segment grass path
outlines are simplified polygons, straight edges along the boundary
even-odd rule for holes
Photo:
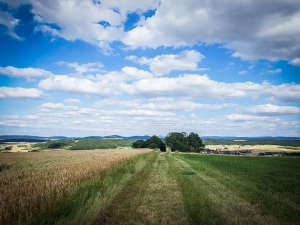
[[[159,154],[153,163],[151,164],[129,185],[125,189],[105,212],[102,212],[94,224],[188,224],[188,220],[184,210],[184,206],[182,196],[179,187],[169,172],[169,165],[166,159],[166,154]]]

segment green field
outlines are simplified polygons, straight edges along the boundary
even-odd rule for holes
[[[61,149],[74,150],[78,150],[99,149],[111,149],[123,147],[131,147],[132,143],[136,140],[124,139],[115,139],[95,138],[84,138],[86,139],[74,140],[54,140],[42,143],[35,144],[34,147],[41,150],[46,149],[56,149],[60,148]]]
[[[164,153],[156,151],[146,153],[142,152],[137,156],[115,163],[110,163],[108,168],[81,181],[60,194],[51,195],[37,208],[31,212],[30,216],[23,215],[21,220],[10,224],[109,224],[261,224],[299,224],[300,218],[300,158],[288,157],[261,157],[227,156],[192,154]],[[80,165],[84,164],[87,171],[90,164],[85,164],[92,161],[95,168],[98,155],[101,160],[107,160],[107,156],[113,154],[113,149],[105,153],[93,151],[82,151],[60,152],[51,153],[51,161],[47,170],[69,162],[76,154],[78,165],[74,170],[63,166],[65,172],[69,170],[76,174],[76,170],[80,171]],[[2,173],[16,173],[17,164],[10,165],[8,161],[2,163]],[[46,157],[51,152],[31,153],[35,158],[42,153],[46,162],[50,162]],[[65,157],[58,165],[54,160],[61,160],[60,153]],[[122,150],[118,150],[118,156],[122,156]],[[30,161],[30,166],[34,167],[34,161]],[[82,156],[87,157],[87,161],[83,161]],[[9,188],[16,184],[12,181]],[[31,156],[26,154],[28,162]],[[25,170],[19,172],[25,175]],[[13,157],[13,153],[6,156]]]

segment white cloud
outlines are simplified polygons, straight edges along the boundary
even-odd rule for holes
[[[219,99],[234,98],[239,98],[251,96],[256,97],[263,95],[271,95],[274,100],[282,102],[300,102],[300,85],[294,83],[290,84],[273,85],[267,82],[263,82],[262,84],[250,82],[244,82],[228,83],[211,80],[207,75],[186,74],[178,77],[158,77],[140,80],[132,83],[132,84],[125,87],[124,91],[130,94],[146,96],[147,97],[165,97],[178,96],[196,98],[215,98]]]
[[[136,12],[140,14],[149,10],[150,9],[155,9],[159,3],[159,0],[147,1],[127,1],[100,1],[90,1],[74,0],[70,1],[50,0],[41,1],[35,0],[31,0],[32,6],[32,12],[35,16],[36,20],[42,24],[38,26],[37,25],[36,30],[54,36],[61,37],[69,41],[80,40],[96,45],[102,49],[103,53],[107,55],[111,55],[113,50],[110,46],[110,43],[114,41],[119,41],[124,35],[124,24],[129,13]],[[55,27],[51,26],[55,23]]]
[[[112,82],[117,82],[126,81],[137,80],[145,78],[152,78],[153,76],[154,75],[149,72],[144,70],[140,70],[134,67],[132,67],[126,66],[122,68],[121,71],[112,71],[106,74],[102,75],[97,75],[96,77],[97,79],[95,80],[101,80],[105,79]]]
[[[127,57],[126,59],[134,61],[142,65],[149,65],[150,69],[156,74],[159,75],[168,74],[170,71],[175,70],[191,70],[193,71],[198,70],[198,63],[204,58],[205,58],[202,54],[194,50],[186,51],[188,50],[183,50],[177,55],[171,54],[167,55],[163,54],[155,57],[153,58],[148,58],[144,57],[138,58],[137,57],[132,55],[132,56]]]
[[[0,74],[15,77],[33,78],[38,77],[43,77],[52,76],[53,74],[49,71],[44,70],[44,69],[28,67],[30,68],[17,68],[12,66],[8,66],[6,67],[0,67]]]
[[[282,71],[283,70],[278,68],[274,70],[270,70],[269,73],[273,74],[277,73],[281,73]]]
[[[121,71],[122,71],[124,75],[124,79],[129,80],[137,80],[146,78],[150,78],[154,75],[149,72],[144,70],[140,70],[134,67],[125,66],[127,67],[123,67]],[[122,81],[122,78],[121,79]]]
[[[230,120],[235,121],[263,121],[267,119],[265,117],[257,116],[250,115],[240,114],[229,114],[231,115],[226,115],[225,117]]]
[[[73,62],[73,63],[62,61],[57,62],[58,65],[67,65],[69,67],[74,68],[77,73],[80,74],[91,72],[100,72],[103,65],[101,62],[96,62],[90,63],[80,64],[77,62]]]
[[[232,106],[232,104],[202,104],[190,101],[184,101],[172,99],[162,99],[158,101],[151,101],[151,99],[146,103],[141,103],[143,102],[139,99],[135,99],[135,100],[128,101],[120,100],[104,100],[95,102],[94,106],[97,107],[103,108],[104,107],[118,107],[132,109],[137,110],[137,109],[153,111],[191,111],[200,109],[207,110],[218,110],[222,109],[226,107]]]
[[[271,100],[275,101],[284,102],[300,102],[300,85],[292,83],[293,84],[283,84],[276,86],[269,87],[268,91],[273,95],[271,98]]]
[[[141,100],[137,99],[128,101],[124,100],[110,99],[106,99],[104,100],[95,102],[94,105],[94,107],[104,108],[105,107],[116,107],[127,108],[136,109],[140,108],[141,104]]]
[[[98,43],[98,47],[102,50],[103,54],[108,56],[113,54],[113,50],[110,45],[108,41],[99,41]]]
[[[244,107],[242,108],[242,112],[249,114],[253,114],[261,116],[270,116],[289,115],[300,115],[300,108],[293,106],[281,106],[269,104],[264,104],[266,105],[258,105],[250,107]]]
[[[49,110],[49,109],[52,110],[56,110],[61,109],[65,106],[61,103],[55,103],[57,104],[53,103],[45,103],[41,105],[41,108]]]
[[[108,83],[108,82],[104,80],[102,81],[94,82],[88,79],[71,77],[64,75],[57,75],[51,77],[47,79],[41,80],[38,87],[48,90],[66,92],[87,95],[97,95],[101,96],[108,97],[112,95],[117,95],[121,92],[118,91],[118,87],[114,87],[114,83]]]
[[[244,70],[245,71],[239,71],[239,74],[242,75],[249,73],[248,72]]]
[[[294,66],[300,66],[300,57],[296,58],[295,58],[289,61],[289,65],[290,64]]]
[[[15,28],[19,23],[20,21],[19,19],[15,19],[10,13],[6,12],[0,11],[0,24],[5,26],[6,28],[6,34],[18,40],[24,40],[14,32]]]
[[[133,50],[140,47],[144,47],[156,48],[160,46],[190,46],[200,42],[211,43],[219,43],[234,51],[233,55],[248,60],[259,59],[263,58],[271,60],[288,59],[292,59],[300,55],[300,27],[298,26],[300,22],[300,5],[299,1],[270,1],[248,0],[242,2],[238,0],[228,1],[222,0],[217,2],[208,0],[200,1],[193,0],[189,1],[181,1],[163,0],[157,9],[155,15],[145,20],[140,20],[139,26],[128,32],[122,41]]]
[[[19,99],[36,99],[41,98],[42,94],[43,94],[40,90],[33,88],[12,87],[0,87],[0,98]]]
[[[70,98],[69,99],[65,99],[64,102],[71,103],[80,103],[82,102],[78,99]]]
[[[46,103],[42,104],[39,108],[41,113],[42,112],[47,112],[51,111],[66,110],[77,111],[78,109],[78,107],[76,106],[65,106],[64,104],[60,103]]]
[[[189,74],[182,75],[178,77],[154,77],[152,73],[132,67],[124,67],[119,71],[112,71],[104,75],[98,74],[94,76],[92,75],[83,78],[73,77],[65,75],[54,75],[46,79],[40,81],[39,87],[51,91],[57,91],[73,93],[85,95],[96,95],[104,97],[110,97],[123,94],[142,96],[152,98],[184,97],[195,98],[219,99],[251,97],[256,100],[259,96],[265,96],[272,102],[300,102],[300,85],[293,83],[289,84],[273,85],[267,82],[260,83],[248,82],[240,82],[230,83],[220,82],[210,79],[207,75]],[[83,67],[82,65],[91,65],[89,64],[74,65],[73,67],[80,68],[78,71],[97,71],[98,69],[91,66],[87,66]]]
[[[247,93],[257,91],[262,88],[259,84],[249,82],[245,83],[236,83],[228,84],[211,80],[208,76],[204,75],[203,76],[192,74],[186,74],[186,75],[174,78],[170,78],[164,77],[157,78],[143,79],[133,83],[132,85],[128,86],[128,92],[133,94],[137,94],[149,97],[187,96],[191,97],[204,98],[219,98],[221,99],[231,97],[243,97],[247,96]]]

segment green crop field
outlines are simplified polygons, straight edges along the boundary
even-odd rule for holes
[[[300,218],[300,158],[295,157],[257,157],[164,153],[149,150],[117,149],[119,150],[67,151],[3,154],[0,160],[1,167],[0,180],[0,196],[2,200],[1,208],[1,224],[105,224],[236,224],[299,224]]]

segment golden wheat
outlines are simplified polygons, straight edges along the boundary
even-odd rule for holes
[[[105,169],[128,158],[149,150],[136,149],[132,150],[118,149],[120,150],[96,150],[74,151],[56,151],[32,153],[26,153],[0,154],[0,161],[1,168],[0,177],[0,224],[19,224],[23,223],[34,214],[38,213],[41,209],[46,201],[52,198],[54,203],[56,198],[60,198],[76,187],[79,183],[105,171]]]

